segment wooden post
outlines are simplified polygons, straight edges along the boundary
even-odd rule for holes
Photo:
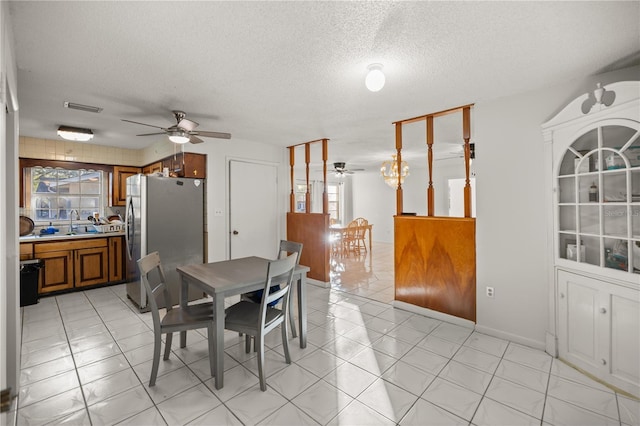
[[[434,141],[434,135],[433,116],[428,116],[426,119],[426,141],[428,149],[428,174],[429,179],[427,193],[427,216],[434,216],[434,190],[432,178],[433,160],[433,152],[432,148]]]
[[[310,214],[310,209],[311,195],[309,190],[310,186],[310,171],[309,167],[310,161],[310,142],[305,143],[305,152],[306,174],[306,183],[305,206],[305,212]]]
[[[470,106],[463,107],[463,129],[464,147],[465,169],[466,179],[465,177],[464,198],[464,216],[468,218],[471,217],[471,197],[470,174],[470,143],[469,145],[470,137]]]
[[[397,153],[397,164],[399,175],[402,171],[401,166],[402,157],[401,159],[402,141],[402,123],[396,123],[395,134],[395,142]],[[398,176],[398,183],[396,191],[396,214],[401,215],[403,211],[403,193],[402,186],[400,180],[400,176]]]
[[[327,175],[327,170],[328,148],[328,139],[324,138],[326,139],[322,139],[322,149],[323,171],[323,214],[328,214],[328,198]]]
[[[288,147],[289,151],[290,176],[291,191],[290,194],[290,212],[295,212],[295,185],[294,176],[295,154],[295,146]]]

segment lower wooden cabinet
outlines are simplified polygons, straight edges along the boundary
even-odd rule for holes
[[[109,237],[109,282],[116,282],[124,280],[124,237]]]
[[[39,293],[46,293],[50,292],[70,289],[74,287],[73,258],[73,250],[63,250],[59,251],[43,252],[35,254],[42,262],[42,267],[40,270],[38,290]]]
[[[123,263],[124,255],[123,236],[114,236],[62,241],[52,241],[36,243],[29,243],[21,244],[21,250],[26,256],[29,249],[28,244],[32,245],[33,257],[42,261],[38,286],[40,294],[83,287],[124,281],[124,275]]]
[[[97,247],[95,248],[81,249],[75,251],[75,287],[79,287],[91,285],[104,284],[108,282],[108,247]]]

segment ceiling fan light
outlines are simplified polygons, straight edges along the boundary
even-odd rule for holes
[[[57,133],[62,139],[73,141],[86,142],[92,139],[94,135],[91,129],[78,128],[69,126],[59,126]]]
[[[168,133],[169,140],[174,143],[180,144],[184,144],[188,142],[189,142],[190,138],[188,134],[186,132],[182,131],[173,131]]]
[[[372,64],[368,66],[368,73],[365,80],[365,84],[368,90],[375,92],[380,91],[384,87],[385,83],[385,76],[382,70],[382,64]]]

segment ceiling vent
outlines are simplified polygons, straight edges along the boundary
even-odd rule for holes
[[[63,104],[65,108],[80,110],[82,111],[96,113],[100,113],[103,109],[103,108],[85,105],[74,103],[67,101],[66,100]]]

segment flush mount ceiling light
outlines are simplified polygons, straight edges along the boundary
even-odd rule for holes
[[[375,92],[380,91],[384,87],[385,81],[385,76],[382,70],[382,65],[377,63],[368,66],[368,73],[365,80],[365,84],[368,90]]]
[[[175,130],[168,133],[169,140],[175,143],[180,144],[184,144],[188,142],[189,142],[190,138],[189,134],[183,130],[179,129],[180,130]]]
[[[79,128],[68,126],[60,125],[57,131],[58,136],[59,136],[66,140],[86,142],[92,139],[94,135],[91,129]]]

